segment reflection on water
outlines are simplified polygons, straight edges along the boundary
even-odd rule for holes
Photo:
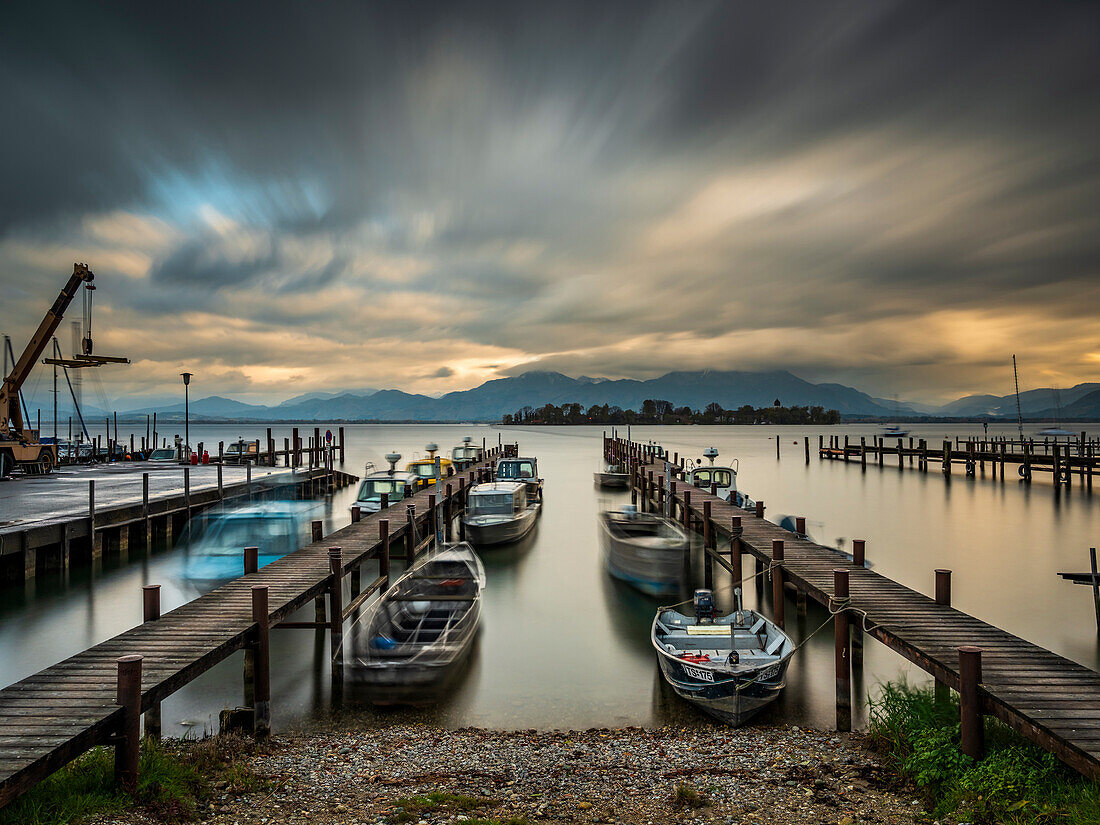
[[[711,427],[632,428],[636,440],[658,439],[670,450],[699,459],[705,446],[718,446],[724,459],[740,459],[739,486],[767,504],[768,514],[805,515],[813,539],[850,552],[852,538],[864,538],[876,570],[922,592],[931,592],[935,567],[952,568],[955,605],[1095,669],[1100,659],[1088,591],[1057,580],[1056,571],[1082,569],[1100,524],[1095,498],[1079,486],[1055,493],[1048,483],[956,477],[946,484],[940,474],[836,462],[804,461],[802,438],[808,434],[815,449],[818,431],[807,428]],[[601,428],[512,428],[503,437],[520,441],[523,454],[537,456],[546,485],[543,512],[537,528],[518,545],[484,551],[487,579],[479,639],[444,703],[431,709],[374,709],[347,684],[340,712],[355,712],[380,721],[419,719],[450,725],[554,728],[691,722],[705,718],[665,689],[649,644],[649,627],[658,602],[609,577],[603,569],[595,517],[600,510],[629,503],[629,493],[595,488],[591,476],[599,461]],[[186,542],[178,547],[133,552],[127,563],[108,559],[96,570],[74,568],[66,581],[54,574],[3,593],[0,611],[0,683],[10,683],[140,623],[142,584],[161,584],[164,611],[195,597],[183,574]],[[325,632],[291,629],[272,632],[273,723],[277,730],[330,714],[329,653]],[[829,727],[833,722],[833,639],[828,625],[799,649],[788,671],[788,688],[756,721]],[[346,426],[348,470],[355,473],[393,449],[411,456],[431,440],[448,449],[468,434],[495,444],[498,430],[471,426]],[[237,653],[164,703],[164,730],[178,734],[190,726],[213,729],[219,709],[243,703],[242,655]],[[869,639],[855,702],[857,724],[869,685],[907,672],[924,679],[898,656]],[[815,604],[800,618],[791,603],[787,607],[787,631],[800,644],[829,617]],[[355,488],[348,488],[323,504],[326,533],[347,523]],[[770,615],[770,590],[757,580],[744,583],[745,604]],[[237,437],[240,427],[195,426],[195,438],[212,443]],[[731,607],[729,574],[715,567],[715,587],[720,609]],[[940,427],[914,428],[914,437],[943,440]],[[692,582],[702,581],[698,546],[692,553]],[[876,431],[870,426],[832,429],[858,437]],[[781,461],[775,459],[775,432],[781,433]],[[311,604],[295,619],[313,620]],[[744,576],[754,573],[753,560],[746,558]],[[278,442],[290,431],[273,431]]]

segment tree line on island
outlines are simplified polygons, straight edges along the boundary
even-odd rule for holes
[[[758,408],[748,405],[728,410],[713,401],[700,411],[686,406],[676,407],[668,400],[644,400],[640,411],[605,404],[586,407],[579,403],[566,403],[559,406],[550,403],[538,408],[526,406],[512,414],[505,414],[502,419],[502,425],[523,424],[731,424],[739,425],[760,424],[825,425],[840,423],[840,416],[837,410],[828,410],[820,406],[783,406],[777,398],[772,406]]]

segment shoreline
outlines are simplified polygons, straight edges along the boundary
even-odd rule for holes
[[[342,718],[340,730],[319,726],[281,735],[245,760],[248,769],[270,782],[270,790],[241,794],[219,789],[201,815],[202,821],[225,825],[275,825],[279,823],[446,823],[460,821],[522,825],[549,823],[660,823],[664,822],[781,825],[789,823],[907,823],[927,820],[924,808],[916,798],[890,790],[900,786],[867,747],[862,734],[838,734],[789,726],[730,728],[705,721],[689,726],[596,728],[580,731],[499,731],[480,728],[447,729],[424,723],[370,727]],[[94,820],[105,823],[149,822],[138,812],[126,817]],[[171,743],[186,757],[188,741]]]

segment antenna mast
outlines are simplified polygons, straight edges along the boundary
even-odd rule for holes
[[[1016,357],[1013,353],[1013,363],[1016,397],[1018,428],[1021,441],[1022,442],[1024,438],[1022,426],[1022,415],[1020,402],[1018,378],[1018,374],[1016,362]]]

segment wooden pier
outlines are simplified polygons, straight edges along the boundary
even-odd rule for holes
[[[1026,440],[1020,441],[973,439],[944,440],[938,449],[930,446],[925,439],[904,438],[860,437],[858,444],[850,436],[830,436],[827,445],[824,436],[819,436],[818,453],[820,459],[858,462],[864,469],[869,463],[884,467],[911,468],[927,473],[932,465],[947,478],[951,477],[953,468],[960,467],[967,477],[984,476],[988,467],[993,479],[1005,480],[1007,472],[1029,483],[1036,474],[1049,474],[1055,487],[1071,487],[1075,482],[1091,492],[1094,475],[1100,474],[1100,447],[1083,433],[1079,441]],[[809,454],[809,442],[806,438],[807,461]]]
[[[607,438],[604,451],[613,460],[630,462],[634,495],[640,508],[668,514],[704,536],[705,583],[713,582],[713,564],[720,564],[737,581],[743,580],[742,561],[746,553],[771,574],[776,622],[783,624],[785,595],[792,590],[800,602],[810,597],[836,615],[837,727],[846,731],[851,725],[851,657],[861,658],[863,630],[935,677],[938,691],[950,687],[960,692],[963,718],[963,752],[981,756],[981,715],[990,714],[1086,776],[1100,780],[1100,674],[951,607],[950,570],[929,571],[935,597],[924,595],[865,568],[866,543],[856,540],[852,558],[765,521],[763,501],[751,512],[733,506],[712,493],[668,478],[682,477],[683,463],[674,455],[671,463],[656,459],[651,447]]]
[[[68,570],[73,564],[92,563],[106,555],[125,555],[132,550],[147,549],[157,542],[171,542],[193,514],[218,504],[281,497],[307,498],[355,482],[355,477],[330,467],[318,466],[299,470],[254,472],[251,464],[239,467],[162,465],[142,463],[67,469],[56,475],[8,480],[0,492],[0,506],[18,518],[0,524],[0,567],[6,580],[27,580],[46,570]]]
[[[146,714],[146,734],[159,732],[159,704],[181,687],[243,647],[252,658],[253,721],[259,734],[268,729],[270,717],[268,628],[312,628],[329,630],[332,652],[330,669],[336,697],[343,679],[343,624],[372,596],[389,586],[391,548],[416,556],[439,532],[450,536],[452,521],[464,503],[466,487],[485,476],[500,447],[488,450],[487,461],[441,481],[442,492],[430,487],[410,498],[361,519],[353,509],[352,524],[323,538],[315,521],[313,543],[256,571],[256,553],[242,547],[247,574],[161,617],[158,593],[148,587],[133,598],[145,598],[146,623],[0,690],[0,807],[91,747],[110,744],[116,747],[116,775],[124,788],[136,782],[139,713]],[[314,622],[286,622],[297,610],[316,600],[327,599],[327,606],[319,604]],[[379,575],[361,587],[362,565],[377,559]],[[344,604],[345,588],[351,600]]]

